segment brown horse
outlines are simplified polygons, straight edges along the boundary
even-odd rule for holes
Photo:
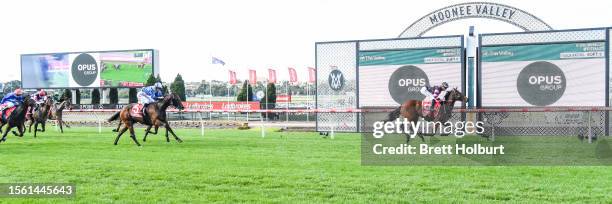
[[[467,102],[468,98],[464,96],[461,92],[455,88],[445,94],[445,101],[441,103],[436,115],[423,115],[422,106],[422,101],[418,100],[408,100],[389,114],[386,121],[393,121],[400,117],[400,116],[404,118],[409,122],[416,123],[421,118],[422,118],[429,122],[439,122],[443,124],[449,120],[452,115],[452,111],[454,107],[455,102],[458,101]],[[423,134],[419,133],[418,136],[424,141]],[[410,135],[406,133],[408,143],[410,139]],[[436,125],[434,125],[434,130],[436,130]],[[411,130],[414,131],[419,131],[417,130]]]
[[[49,115],[50,110],[53,105],[53,101],[51,97],[47,97],[42,104],[37,105],[38,107],[32,114],[29,119],[30,121],[28,132],[30,132],[33,124],[35,129],[34,133],[34,137],[36,137],[38,131],[44,132],[45,130],[46,122]],[[39,123],[40,124],[42,125],[42,129],[40,131],[38,128]]]
[[[140,147],[140,143],[136,139],[133,127],[134,123],[140,123],[149,126],[148,130],[153,126],[164,126],[168,132],[170,132],[173,136],[178,142],[182,142],[182,140],[176,136],[173,130],[165,120],[160,120],[160,118],[165,118],[166,111],[169,106],[173,106],[179,109],[184,109],[180,98],[177,94],[173,93],[166,96],[159,102],[152,103],[146,106],[147,117],[136,117],[131,114],[132,107],[138,104],[130,104],[124,107],[121,111],[116,113],[107,120],[110,122],[116,120],[120,118],[121,122],[125,126],[119,132],[115,140],[114,144],[117,145],[118,141],[122,134],[129,130],[130,132],[130,136],[135,143]],[[167,138],[168,142],[170,140]]]
[[[34,105],[32,100],[26,95],[23,104],[16,107],[12,114],[8,118],[2,117],[3,113],[0,114],[0,133],[2,127],[7,123],[7,127],[3,134],[2,139],[1,137],[0,142],[6,141],[6,137],[9,131],[14,127],[18,127],[19,135],[14,131],[11,132],[16,136],[23,137],[25,129],[24,124],[26,119],[26,115],[28,111],[28,107],[32,107]]]
[[[71,108],[72,110],[70,98],[64,98],[59,104],[55,104],[51,107],[50,114],[50,116],[49,114],[51,120],[56,120],[56,125],[58,125],[60,129],[60,132],[63,133],[63,127],[64,125],[69,128],[71,127],[63,121],[63,110],[67,108],[70,110]]]
[[[146,142],[147,136],[150,134],[155,134],[155,136],[158,132],[159,126],[155,126],[154,131],[152,132],[150,131],[153,126],[152,124],[147,124],[148,126],[145,130],[145,134],[143,138],[143,142]],[[158,120],[162,121],[166,123],[167,123],[167,119],[165,111],[164,112],[160,112],[160,113],[158,116]],[[114,132],[118,132],[121,128],[122,123],[123,122],[119,121],[117,128],[112,130]],[[168,142],[170,142],[169,135],[168,136],[169,132],[167,128],[165,132],[166,140]],[[180,108],[177,109],[183,109],[182,104]]]

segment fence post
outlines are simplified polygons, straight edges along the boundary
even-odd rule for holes
[[[334,128],[335,130],[335,125],[334,123],[331,127],[330,131],[330,135],[331,139],[334,139],[335,135]]]
[[[591,123],[592,117],[592,111],[588,111],[588,124],[587,122],[588,128],[588,143],[592,143],[592,127]]]
[[[264,122],[263,117],[259,117],[261,118],[261,126],[260,124],[261,132],[261,137],[264,138],[265,138],[265,126]]]
[[[203,113],[201,111],[199,115],[200,115],[201,132],[201,136],[204,136],[205,129],[204,125],[203,116],[202,117]]]

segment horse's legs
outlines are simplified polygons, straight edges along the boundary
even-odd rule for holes
[[[34,123],[34,120],[29,120],[30,123],[29,124],[28,133],[31,133],[31,128]]]
[[[71,128],[66,122],[62,120],[62,122],[64,125],[65,126],[68,128]]]
[[[120,120],[117,127],[118,128],[111,130],[114,132],[118,132],[121,126],[122,122]]]
[[[141,146],[141,144],[137,141],[134,130],[132,125],[129,125],[130,136],[132,139],[137,145],[137,146]]]
[[[57,122],[59,126],[61,134],[62,132],[63,134],[63,127],[62,122],[63,124],[62,120],[58,119]]]
[[[173,136],[175,139],[176,140],[180,143],[183,141],[178,137],[176,135],[173,130],[167,122],[165,125],[166,130],[170,132]]]
[[[169,137],[169,130],[170,132],[169,128],[168,130],[169,124],[166,123],[164,127],[166,128],[166,135],[165,133],[166,141],[169,142],[170,142]]]
[[[0,142],[2,142],[6,141],[6,137],[8,133],[12,127],[9,125],[11,124],[9,124],[6,129],[4,133],[3,134],[2,139],[1,137]]]
[[[35,122],[34,127],[35,128],[34,132],[34,136],[36,139],[37,135],[38,127],[39,123],[37,122]]]
[[[145,134],[143,138],[143,142],[146,142],[146,139],[148,135],[150,132],[149,130],[153,127],[152,126],[148,126],[146,130],[145,129]]]
[[[122,134],[126,132],[128,128],[127,126],[125,127],[120,131],[119,132],[115,140],[114,145],[117,145],[118,141]]]
[[[154,132],[150,132],[153,134],[157,134],[158,132],[158,128],[160,127],[156,125],[154,129]]]
[[[42,125],[42,131],[40,132],[45,132],[46,120],[41,123]]]
[[[18,125],[19,137],[23,137],[25,132],[25,125],[20,125],[19,127]]]

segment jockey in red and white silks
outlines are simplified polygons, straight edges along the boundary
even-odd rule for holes
[[[439,86],[435,86],[431,87],[427,86],[421,88],[420,92],[428,98],[431,99],[430,111],[433,111],[434,107],[436,101],[445,101],[446,91],[449,87],[448,83],[444,82]]]

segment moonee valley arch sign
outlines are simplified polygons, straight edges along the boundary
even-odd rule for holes
[[[413,37],[421,37],[423,34],[436,27],[446,23],[462,19],[473,18],[484,18],[497,20],[509,23],[518,27],[526,31],[532,31],[553,30],[549,25],[533,15],[525,11],[507,5],[485,2],[471,2],[469,3],[465,3],[457,4],[442,8],[432,12],[424,16],[405,29],[399,36],[400,38]]]

